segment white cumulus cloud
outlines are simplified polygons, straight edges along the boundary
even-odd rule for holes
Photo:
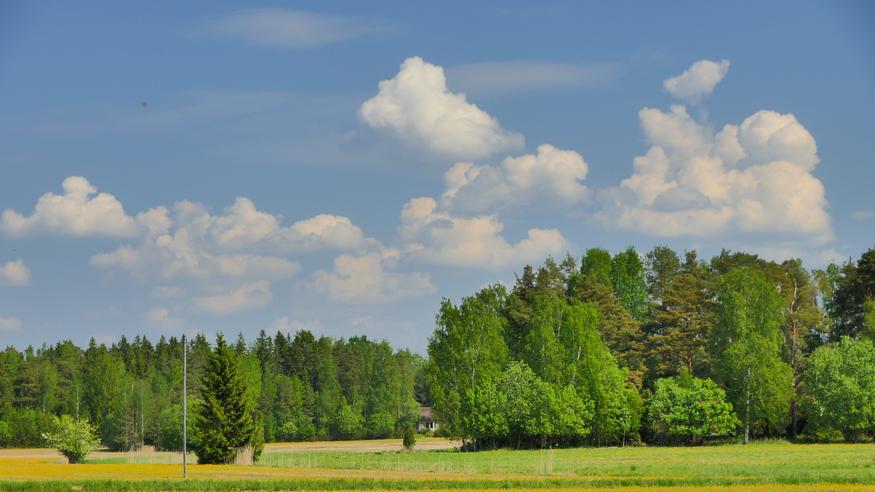
[[[11,261],[0,267],[0,287],[15,287],[26,286],[30,284],[30,270],[20,258],[19,260]]]
[[[361,119],[372,128],[385,129],[411,144],[418,145],[444,156],[459,159],[477,159],[503,151],[519,149],[524,145],[522,135],[504,130],[495,118],[467,100],[464,94],[457,94],[449,91],[442,67],[431,64],[418,57],[411,57],[404,61],[399,72],[394,78],[380,82],[378,94],[364,103],[359,112]]]
[[[588,165],[578,152],[561,150],[551,145],[546,144],[538,146],[537,154],[528,154],[517,157],[506,157],[499,166],[486,166],[465,162],[457,163],[445,173],[446,191],[443,196],[445,205],[449,208],[475,212],[487,212],[496,209],[531,205],[536,202],[570,206],[578,203],[586,197],[587,189],[582,183],[588,172]]]
[[[567,249],[567,242],[557,229],[529,229],[526,237],[513,245],[501,236],[503,225],[495,216],[456,217],[446,212],[438,210],[436,201],[428,196],[411,199],[403,208],[398,232],[406,252],[410,257],[441,265],[496,268],[538,261],[549,255],[559,255]]]
[[[730,60],[722,60],[718,62],[709,60],[701,60],[692,64],[689,68],[679,75],[668,78],[663,83],[663,87],[674,97],[695,104],[699,102],[701,98],[711,93],[719,82],[725,77],[730,67]]]
[[[79,176],[71,176],[64,180],[62,186],[64,193],[60,195],[49,192],[39,198],[31,215],[26,216],[12,209],[5,209],[0,217],[0,231],[12,237],[22,237],[35,233],[74,236],[99,236],[134,237],[141,231],[136,218],[127,215],[120,201],[113,195],[106,193],[97,193],[97,189],[86,178]]]
[[[358,256],[346,254],[340,255],[334,260],[332,271],[316,271],[313,276],[313,285],[316,291],[325,294],[331,301],[341,304],[372,304],[394,302],[406,299],[419,297],[436,291],[428,274],[418,272],[404,273],[391,270],[399,252],[393,250],[386,250],[379,253],[372,253]]]
[[[294,275],[300,267],[297,261],[288,260],[284,255],[289,253],[321,250],[362,251],[379,247],[379,242],[367,236],[346,217],[326,214],[322,214],[284,226],[280,217],[257,209],[251,199],[239,197],[220,214],[213,215],[202,205],[186,201],[175,204],[173,214],[165,208],[154,209],[149,217],[149,230],[137,245],[124,245],[111,252],[94,255],[91,261],[94,266],[102,268],[120,268],[141,277],[212,279],[217,277],[279,280]]]
[[[693,119],[683,106],[674,106],[667,112],[647,107],[640,112],[641,125],[650,147],[646,154],[634,159],[635,172],[615,189],[603,194],[610,205],[599,214],[605,222],[656,236],[702,236],[725,233],[798,237],[814,242],[823,242],[833,238],[823,184],[811,173],[819,161],[815,140],[793,115],[764,110],[751,115],[739,125],[726,125],[718,131]]]

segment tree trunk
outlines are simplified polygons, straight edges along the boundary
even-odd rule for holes
[[[749,366],[747,369],[747,373],[745,389],[746,393],[745,412],[744,435],[744,440],[743,442],[746,446],[749,442],[750,420],[750,374],[751,370]]]

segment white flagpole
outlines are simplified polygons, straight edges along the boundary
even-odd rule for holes
[[[187,344],[185,335],[182,336],[183,354],[183,420],[182,424],[183,434],[182,438],[183,450],[183,480],[187,479]]]

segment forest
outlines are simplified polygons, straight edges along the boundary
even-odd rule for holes
[[[872,440],[875,421],[875,247],[846,263],[808,271],[798,258],[776,263],[748,253],[725,251],[705,262],[692,250],[681,255],[666,247],[657,247],[643,255],[631,247],[612,255],[604,249],[590,248],[581,258],[547,259],[541,266],[525,266],[513,286],[491,285],[456,303],[446,298],[439,307],[426,357],[360,336],[339,340],[309,332],[261,334],[250,342],[241,335],[231,346],[256,425],[265,442],[398,437],[415,424],[420,406],[433,407],[439,434],[464,440],[464,449],[624,445],[640,443],[687,445],[712,441],[783,437],[799,441]],[[135,449],[148,444],[167,451],[181,449],[183,341],[173,336],[152,342],[144,336],[123,337],[109,346],[91,340],[85,349],[67,340],[21,351],[10,345],[0,355],[0,447],[41,446],[62,415],[89,419],[103,444],[113,450]],[[207,393],[204,367],[216,345],[200,334],[187,342],[189,405],[196,405]]]

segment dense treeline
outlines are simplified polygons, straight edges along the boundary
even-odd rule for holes
[[[839,431],[848,441],[871,437],[875,428],[875,353],[871,340],[875,334],[875,249],[865,252],[859,261],[809,272],[796,258],[778,264],[750,254],[725,251],[705,263],[692,251],[682,257],[667,247],[658,247],[641,257],[632,247],[613,256],[603,249],[589,249],[579,263],[571,256],[558,263],[550,258],[539,268],[526,267],[510,290],[500,285],[490,286],[456,304],[445,300],[436,319],[438,327],[429,343],[428,381],[436,413],[445,433],[465,439],[472,447],[607,444],[643,439],[653,442],[694,443],[721,436],[787,436],[794,439],[802,429],[812,438],[827,438]]]
[[[693,444],[721,436],[815,438],[871,439],[875,426],[875,247],[856,260],[810,272],[796,259],[775,263],[750,254],[725,251],[706,262],[690,251],[681,256],[667,247],[658,247],[642,256],[631,248],[613,255],[602,249],[589,249],[581,259],[548,260],[539,268],[525,267],[512,288],[494,284],[457,304],[445,299],[436,317],[437,328],[428,344],[428,359],[361,336],[338,340],[309,333],[261,335],[250,344],[241,337],[225,351],[234,356],[257,433],[264,441],[400,437],[418,418],[417,406],[432,406],[442,434],[463,438],[469,447],[603,445],[642,440],[657,443]],[[113,449],[129,449],[151,443],[164,450],[181,448],[182,341],[174,337],[153,342],[140,336],[108,346],[91,341],[84,350],[69,341],[20,351],[8,346],[0,355],[0,446],[43,446],[43,434],[57,425],[56,416],[84,417],[94,424],[103,443]],[[188,342],[189,398],[195,409],[211,381],[203,377],[214,348],[202,334]]]
[[[97,428],[102,442],[111,449],[124,450],[151,443],[161,449],[181,449],[182,344],[178,338],[161,339],[155,344],[138,335],[132,342],[123,337],[109,347],[91,341],[85,350],[68,341],[20,352],[9,346],[0,356],[0,446],[42,446],[42,433],[53,430],[55,416],[65,414],[89,419]],[[387,342],[375,342],[363,337],[335,340],[328,337],[315,338],[309,331],[300,331],[293,336],[278,333],[272,338],[263,332],[249,347],[241,337],[233,346],[258,425],[266,441],[291,440],[378,438],[400,435],[418,416],[413,381],[423,359],[407,350],[394,351]],[[188,359],[189,363],[188,391],[192,409],[197,406],[212,346],[202,334],[189,341]]]

